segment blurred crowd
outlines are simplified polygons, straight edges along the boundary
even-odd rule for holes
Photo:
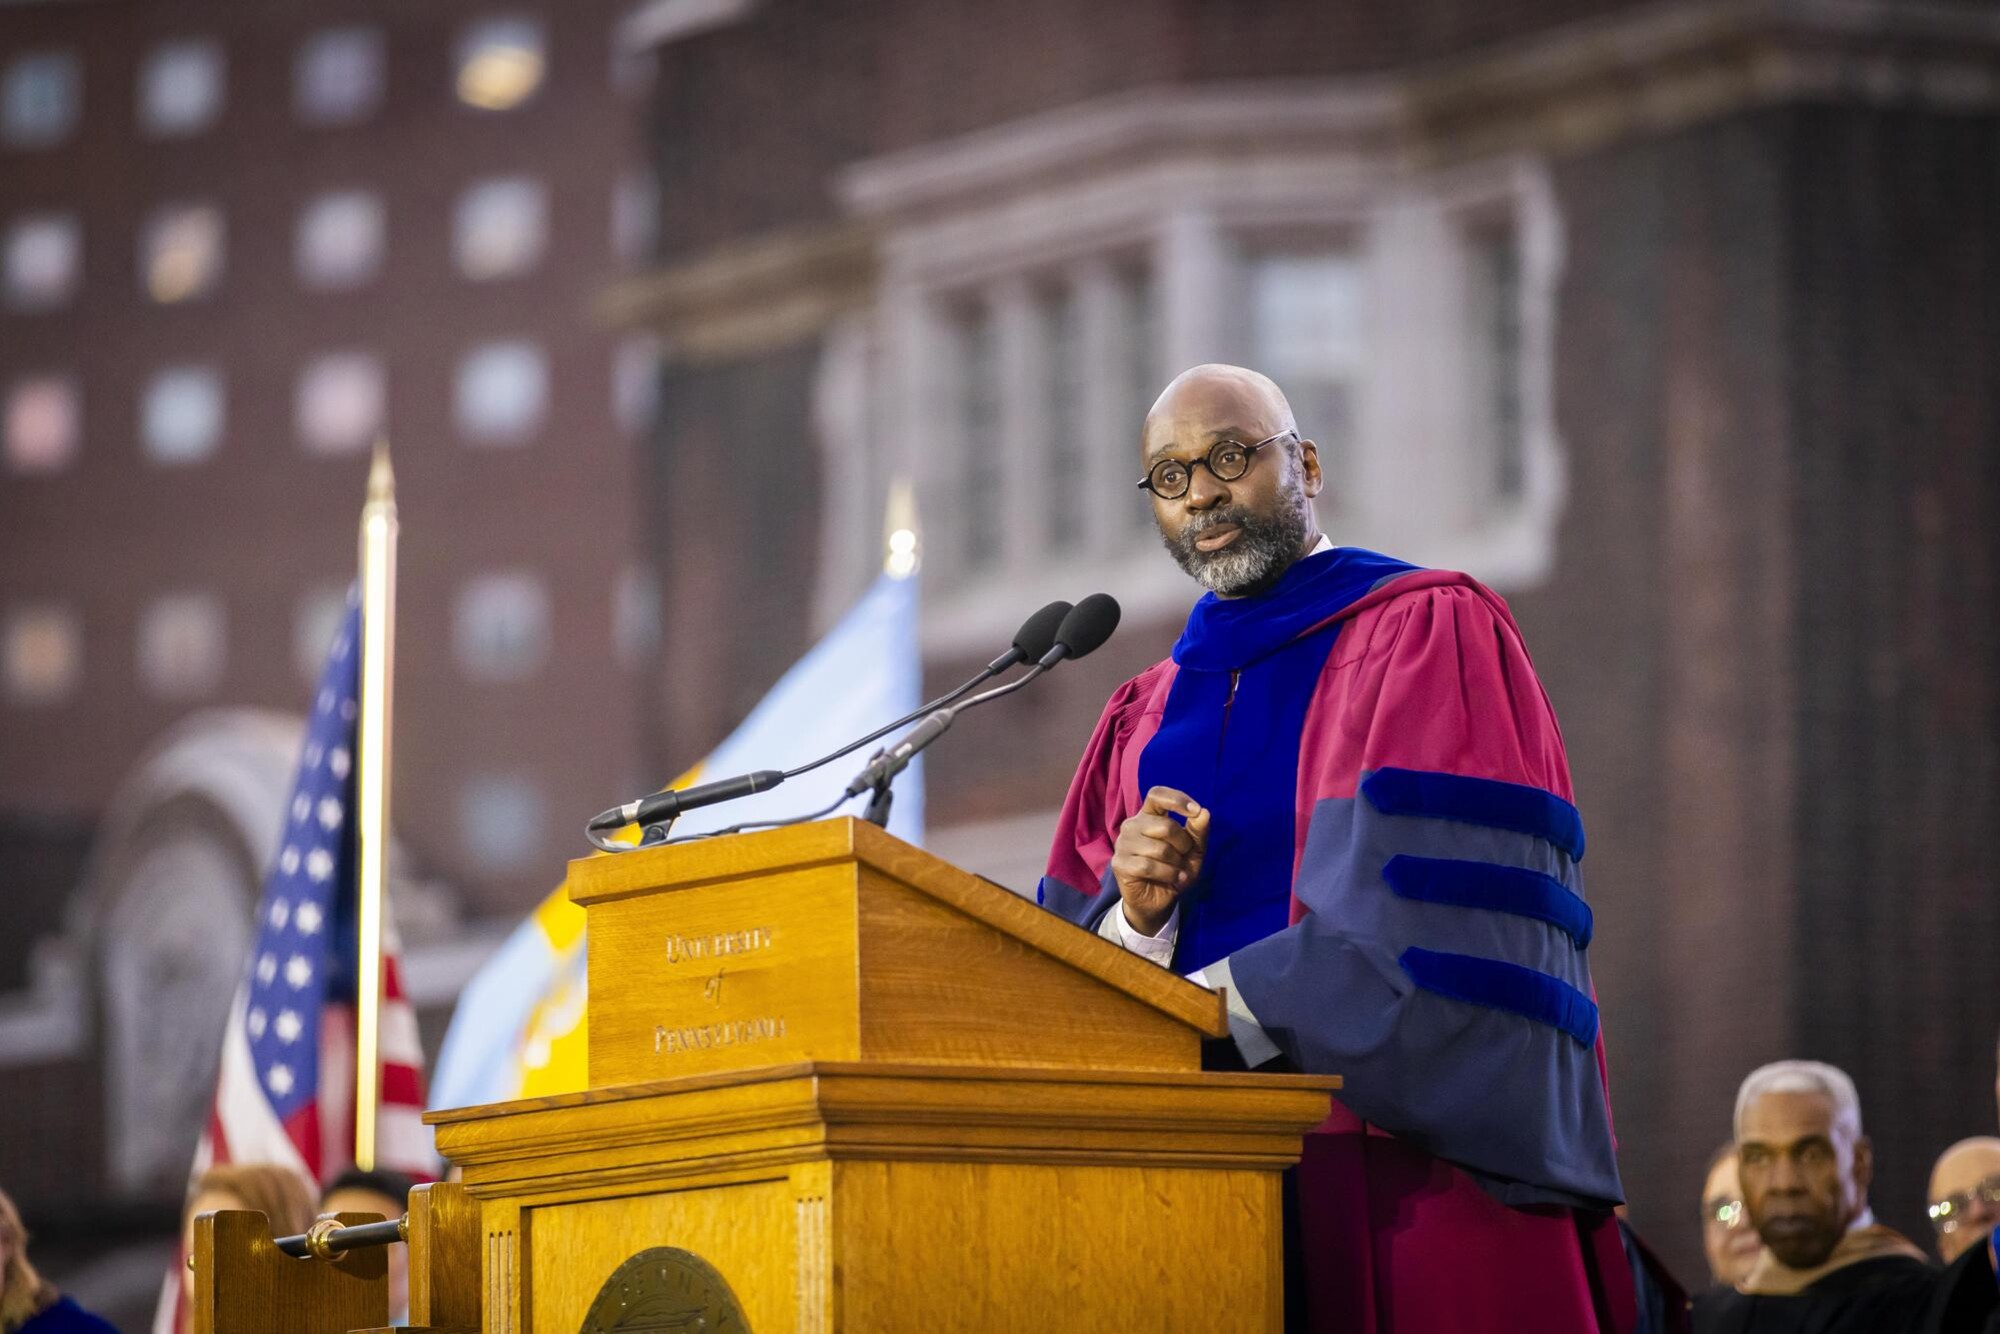
[[[1698,1334],[1840,1334],[1844,1331],[1907,1331],[1911,1334],[2000,1334],[2000,1303],[1996,1302],[1994,1227],[2000,1219],[2000,1137],[1979,1134],[1944,1148],[1930,1172],[1927,1197],[1935,1259],[1917,1242],[1876,1221],[1869,1202],[1875,1161],[1862,1121],[1860,1094],[1850,1076],[1833,1066],[1812,1061],[1784,1061],[1758,1068],[1744,1079],[1736,1099],[1732,1139],[1712,1154],[1701,1191],[1701,1217],[1710,1288],[1692,1303],[1692,1325]],[[1996,1110],[2000,1110],[2000,1077],[1995,1077]]]

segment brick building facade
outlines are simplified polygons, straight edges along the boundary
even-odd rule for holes
[[[97,1],[12,4],[0,12],[0,940],[0,1080],[8,1088],[0,1176],[53,1248],[131,1207],[167,1216],[184,1180],[255,898],[307,706],[354,564],[370,442],[391,440],[401,513],[395,808],[407,979],[434,1028],[490,939],[464,923],[509,924],[558,877],[589,813],[643,783],[635,744],[638,670],[658,631],[657,601],[634,546],[635,486],[656,361],[650,341],[605,328],[590,298],[650,252],[653,203],[637,132],[646,69],[622,55],[615,0],[548,5]]]

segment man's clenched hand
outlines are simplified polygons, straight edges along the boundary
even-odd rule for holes
[[[1193,884],[1200,872],[1211,813],[1182,791],[1159,785],[1148,792],[1140,810],[1121,824],[1110,867],[1120,891],[1127,920],[1143,934],[1156,936],[1171,914],[1179,895]],[[1185,817],[1185,825],[1169,817],[1170,812]]]

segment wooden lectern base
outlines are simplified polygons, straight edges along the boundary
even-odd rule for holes
[[[560,1334],[621,1326],[588,1321],[608,1279],[643,1251],[658,1255],[619,1278],[627,1300],[652,1299],[658,1324],[634,1320],[629,1329],[744,1328],[757,1334],[922,1331],[1279,1329],[1282,1318],[1280,1173],[1298,1158],[1300,1134],[1325,1116],[1334,1079],[1169,1072],[1095,1071],[805,1062],[433,1114],[440,1150],[463,1167],[465,1184],[484,1210],[485,1334]]]

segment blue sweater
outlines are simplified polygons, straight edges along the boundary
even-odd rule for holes
[[[28,1320],[18,1328],[17,1334],[119,1334],[114,1326],[101,1318],[84,1310],[68,1297],[63,1295],[54,1304]]]

